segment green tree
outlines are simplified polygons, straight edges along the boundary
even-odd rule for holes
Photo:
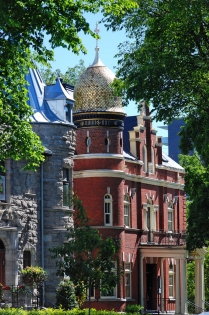
[[[50,44],[52,49],[61,46],[77,53],[82,50],[85,54],[86,50],[81,41],[80,34],[87,34],[96,36],[91,30],[88,23],[84,17],[84,13],[97,13],[99,10],[107,12],[111,10],[117,14],[126,6],[130,5],[128,0],[119,0],[116,2],[112,0],[105,1],[101,0],[96,1],[86,0],[46,0],[42,1],[26,0],[0,0],[1,13],[0,26],[0,161],[10,158],[17,160],[26,159],[28,163],[28,168],[34,168],[39,165],[43,158],[43,148],[39,139],[33,132],[29,122],[32,111],[27,103],[28,97],[27,92],[25,75],[28,71],[28,67],[34,67],[31,61],[31,50],[36,54],[36,60],[40,62],[46,62],[53,59],[53,53],[51,49],[47,49],[44,44],[44,34],[48,35]]]
[[[84,64],[84,60],[81,59],[78,64],[73,67],[68,67],[67,71],[63,74],[58,68],[56,71],[52,71],[52,69],[51,65],[43,67],[40,68],[40,72],[45,83],[48,84],[54,84],[58,74],[58,72],[60,76],[63,80],[63,82],[70,84],[74,86],[75,86],[76,83],[81,74],[85,71],[86,68]]]
[[[68,279],[66,279],[62,281],[61,280],[56,291],[56,304],[59,308],[60,306],[64,309],[69,310],[67,309],[72,309],[78,307],[77,300],[76,302],[75,288],[73,284],[73,282]]]
[[[79,199],[75,197],[74,202],[75,208],[74,223],[74,227],[69,227],[66,237],[68,241],[61,246],[50,249],[53,258],[55,258],[58,270],[57,273],[60,276],[69,276],[75,287],[79,286],[81,290],[81,285],[90,292],[92,288],[100,289],[105,294],[112,290],[120,280],[122,273],[122,268],[120,264],[119,254],[120,248],[120,239],[118,238],[108,237],[104,239],[98,231],[90,226],[90,221],[87,216],[85,209]],[[117,268],[115,268],[115,263],[117,264]],[[89,297],[89,304],[90,302],[90,295]]]
[[[144,0],[138,0],[136,9],[126,10],[119,16],[110,15],[106,17],[106,24],[115,30],[124,27],[130,40],[120,45],[117,77],[120,78],[114,82],[115,89],[118,94],[123,94],[125,103],[129,100],[134,100],[138,102],[140,108],[140,99],[152,104],[152,111],[156,120],[169,123],[176,118],[183,117],[186,122],[180,133],[182,138],[181,147],[183,154],[187,154],[189,150],[194,149],[199,153],[191,157],[182,157],[182,164],[186,170],[185,185],[185,191],[190,197],[191,202],[188,217],[188,225],[187,232],[188,236],[187,245],[189,250],[206,245],[209,238],[208,222],[209,216],[208,182],[209,146],[209,67],[209,13],[207,0],[170,0],[166,1]]]
[[[195,303],[195,262],[193,261],[189,261],[187,264],[187,284],[188,300],[194,303]],[[207,254],[206,254],[204,262],[204,274],[205,292],[205,301],[209,301],[209,253]],[[194,306],[190,311],[191,314],[194,310]],[[205,305],[205,306],[208,310],[208,306]]]
[[[189,302],[195,303],[195,263],[194,261],[190,261],[188,262],[187,263],[187,297]],[[193,305],[189,303],[188,306],[189,315],[190,313],[191,315],[194,311],[194,307]]]

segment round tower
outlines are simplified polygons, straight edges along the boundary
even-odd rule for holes
[[[124,120],[126,115],[122,106],[122,99],[115,96],[111,85],[115,77],[112,71],[105,66],[100,60],[99,55],[98,40],[96,43],[96,53],[94,61],[92,65],[88,67],[80,77],[75,87],[74,94],[75,101],[73,117],[74,123],[77,127],[77,146],[76,150],[77,154],[96,153],[109,153],[122,154],[122,138],[121,131],[123,130]],[[98,34],[98,27],[96,29],[96,30]]]
[[[98,226],[110,225],[123,226],[123,219],[116,209],[123,207],[123,197],[124,183],[121,175],[123,172],[124,163],[123,156],[123,137],[122,133],[126,114],[122,106],[122,99],[115,96],[111,85],[115,77],[111,70],[106,67],[100,60],[99,55],[98,41],[96,41],[96,54],[92,65],[89,66],[80,77],[75,87],[74,94],[75,102],[73,116],[74,123],[77,127],[76,146],[76,154],[74,158],[74,189],[75,193],[83,202],[89,217],[93,218],[93,225]],[[115,210],[109,218],[110,222],[105,222],[106,218],[104,214],[104,198],[110,197]],[[98,33],[98,27],[95,31]],[[94,201],[94,206],[91,202]]]

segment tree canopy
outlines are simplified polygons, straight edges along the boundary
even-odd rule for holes
[[[38,136],[33,133],[29,120],[32,112],[27,103],[28,97],[27,93],[25,75],[28,71],[28,67],[35,67],[31,62],[31,51],[35,52],[37,61],[46,62],[53,59],[53,53],[51,49],[60,46],[78,53],[79,51],[86,52],[81,40],[82,34],[88,34],[96,37],[83,15],[88,12],[95,13],[101,10],[107,13],[111,11],[118,15],[124,7],[132,5],[131,1],[125,0],[119,0],[116,2],[112,0],[105,1],[101,0],[97,1],[85,0],[46,0],[42,1],[26,0],[0,0],[1,13],[0,26],[0,135],[0,161],[4,161],[8,157],[16,160],[23,159],[27,160],[29,168],[35,168],[43,159],[43,148]],[[49,50],[44,44],[44,37],[47,33],[51,47]]]
[[[189,250],[205,245],[209,239],[209,231],[207,227],[209,218],[208,182],[209,146],[209,28],[209,0],[169,0],[165,1],[145,0],[137,0],[137,8],[125,11],[119,16],[115,17],[114,15],[106,16],[106,24],[114,30],[124,27],[130,40],[120,45],[117,75],[118,79],[114,83],[117,93],[124,95],[124,101],[133,100],[139,102],[143,99],[152,106],[153,117],[158,121],[169,123],[174,119],[185,118],[186,125],[181,130],[181,150],[185,155],[192,149],[196,149],[196,154],[192,157],[182,157],[182,164],[186,170],[185,185],[185,190],[191,200],[188,216],[188,240],[187,244]]]
[[[68,67],[67,71],[64,73],[60,73],[62,72],[58,69],[55,71],[53,71],[51,65],[43,67],[40,68],[40,72],[45,84],[52,84],[55,82],[58,72],[63,81],[64,82],[70,84],[74,86],[75,86],[76,83],[81,74],[85,71],[86,68],[84,64],[84,60],[81,59],[78,64],[73,67]]]

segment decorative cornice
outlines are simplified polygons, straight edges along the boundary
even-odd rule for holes
[[[128,158],[124,158],[125,162],[128,163],[132,163],[142,165],[144,165],[143,161],[139,160],[129,160]]]
[[[82,159],[101,159],[99,158],[104,159],[104,158],[111,159],[124,159],[123,155],[121,154],[113,154],[103,153],[105,154],[101,153],[103,154],[84,154],[76,155],[72,158],[75,160]]]
[[[106,169],[106,170],[101,169],[99,170],[89,170],[75,171],[73,172],[73,176],[75,179],[78,178],[100,177],[102,177],[122,178],[126,180],[130,180],[136,182],[140,182],[146,184],[152,185],[159,186],[176,189],[184,190],[184,185],[177,183],[152,178],[146,177],[139,175],[129,174],[119,170],[110,170]]]
[[[153,129],[151,129],[151,134],[157,134],[157,130]]]
[[[185,170],[183,168],[181,169],[176,168],[163,165],[156,164],[155,167],[155,168],[160,169],[171,171],[181,173],[185,173]]]
[[[143,120],[151,120],[151,116],[143,116]]]
[[[84,111],[86,112],[81,111],[83,112],[78,112],[73,114],[73,116],[74,124],[79,128],[100,127],[106,127],[110,128],[112,127],[122,129],[124,128],[124,120],[126,116],[126,114],[124,113],[108,111]]]

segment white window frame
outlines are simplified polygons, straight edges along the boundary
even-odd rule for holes
[[[126,195],[125,193],[124,198],[124,225],[128,227],[130,227],[130,198],[127,193]]]
[[[175,265],[171,264],[169,266],[169,281],[168,286],[169,284],[169,298],[175,298],[175,284],[174,280],[175,282],[175,277],[174,266]],[[172,294],[170,294],[171,293],[170,289],[171,291],[172,289]],[[171,282],[170,284],[170,280],[171,278]]]
[[[94,295],[90,296],[90,299],[95,299],[95,289],[93,286],[92,291],[93,289],[93,294]],[[88,287],[86,290],[86,296],[87,294],[86,300],[89,300],[89,289]]]
[[[104,225],[107,226],[112,226],[112,195],[110,194],[105,194],[104,199]],[[109,220],[106,219],[109,217]]]
[[[126,299],[131,299],[132,295],[132,288],[131,273],[131,263],[125,263],[125,269],[124,267],[125,271],[125,293]],[[127,285],[127,277],[126,279],[127,275],[129,279],[129,285]],[[129,286],[129,297],[127,294],[127,289]]]
[[[100,299],[113,299],[117,298],[117,285],[112,289],[113,295],[101,295],[103,294],[101,290],[100,294]],[[116,273],[117,271],[117,264],[116,262],[112,262],[114,263],[114,267],[112,268],[112,272]],[[101,285],[102,287],[102,283],[101,281]]]

